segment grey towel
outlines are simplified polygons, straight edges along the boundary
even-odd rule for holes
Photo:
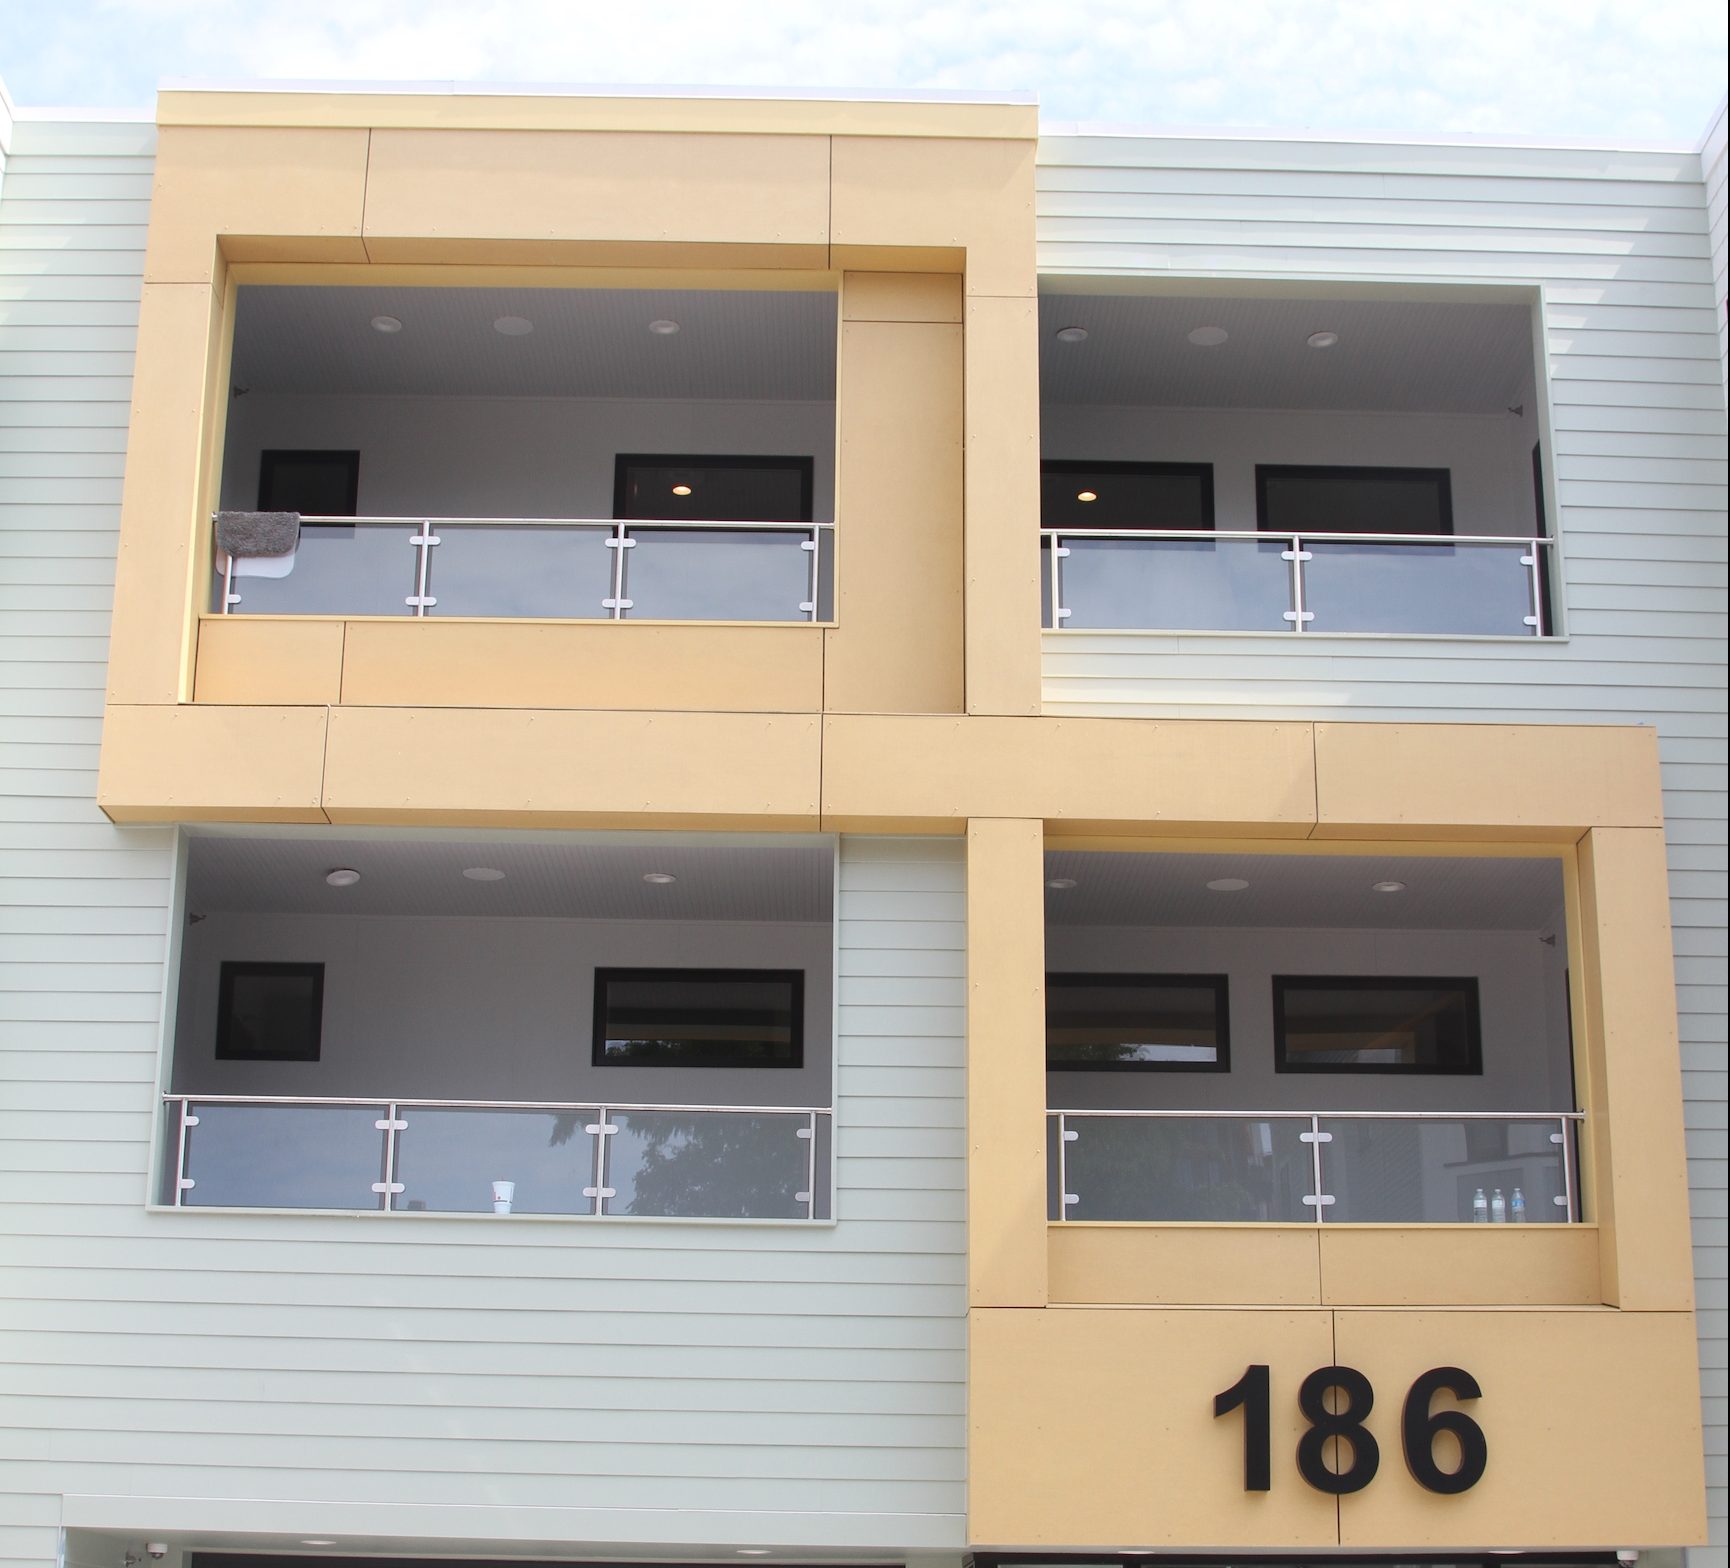
[[[218,511],[216,521],[216,537],[219,548],[231,557],[281,556],[294,553],[298,547],[301,513],[288,511]]]

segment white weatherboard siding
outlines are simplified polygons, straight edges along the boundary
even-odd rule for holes
[[[846,841],[840,866],[836,1226],[799,1231],[735,1227],[149,1213],[145,1207],[175,855],[171,832],[113,828],[93,805],[111,583],[153,135],[151,126],[27,122],[15,130],[0,213],[0,795],[0,1254],[6,1258],[0,1328],[0,1566],[52,1564],[61,1520],[146,1532],[218,1528],[438,1540],[791,1544],[888,1552],[961,1547],[964,1365],[962,870],[960,845]]]
[[[1730,309],[1727,305],[1730,283],[1727,273],[1727,255],[1730,251],[1730,237],[1727,233],[1726,203],[1727,151],[1727,106],[1722,102],[1702,143],[1701,153],[1710,240],[1714,297],[1718,314],[1720,368],[1722,380],[1727,372],[1727,337],[1730,333]]]
[[[1725,413],[1721,365],[1722,239],[1716,283],[1701,158],[1691,153],[1105,136],[1050,136],[1040,142],[1039,242],[1041,271],[1053,277],[1264,279],[1411,284],[1510,283],[1542,288],[1551,427],[1545,441],[1559,514],[1567,641],[1551,644],[1083,633],[1045,636],[1046,711],[1157,716],[1646,724],[1658,727],[1664,776],[1694,1214],[1708,1477],[1714,1542],[1726,1541],[1725,1375],[1726,1282],[1725,691]],[[1722,153],[1715,209],[1722,234]]]

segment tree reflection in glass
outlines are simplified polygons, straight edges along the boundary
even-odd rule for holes
[[[810,1125],[804,1114],[697,1112],[615,1112],[611,1121],[620,1130],[609,1139],[607,1184],[616,1195],[606,1200],[605,1212],[616,1215],[760,1219],[804,1218],[811,1143],[798,1135]]]

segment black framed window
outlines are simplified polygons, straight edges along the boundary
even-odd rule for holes
[[[302,450],[268,449],[261,452],[258,509],[262,511],[294,511],[306,516],[352,517],[357,515],[359,450]]]
[[[1110,461],[1049,460],[1041,463],[1041,524],[1042,528],[1213,530],[1215,526],[1213,472],[1211,464]]]
[[[220,1060],[294,1062],[315,1062],[320,1059],[324,973],[323,963],[223,961],[220,970],[215,1057]]]
[[[1315,534],[1360,533],[1402,535],[1453,534],[1450,470],[1425,468],[1360,467],[1257,464],[1255,470],[1258,529],[1265,532]]]
[[[799,970],[606,968],[595,971],[593,1064],[599,1066],[730,1068],[797,1068],[803,1065],[804,973]]]
[[[803,456],[749,456],[620,454],[615,457],[614,515],[616,519],[806,522],[813,520],[814,459]]]
[[[1048,973],[1046,977],[1046,1050],[1048,1071],[1229,1071],[1228,977],[1220,975]]]
[[[1275,1064],[1278,1072],[1439,1074],[1474,1075],[1483,1072],[1478,980],[1474,977],[1274,976],[1273,981]]]

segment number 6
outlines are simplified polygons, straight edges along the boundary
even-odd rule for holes
[[[1482,1428],[1463,1411],[1451,1410],[1431,1414],[1433,1395],[1444,1389],[1463,1401],[1481,1398],[1481,1387],[1472,1375],[1456,1367],[1439,1367],[1426,1372],[1413,1383],[1402,1410],[1402,1446],[1409,1471],[1418,1483],[1434,1493],[1453,1495],[1466,1491],[1485,1475],[1488,1448]],[[1460,1449],[1460,1465],[1451,1472],[1442,1470],[1434,1459],[1434,1444],[1437,1433],[1452,1432]]]

